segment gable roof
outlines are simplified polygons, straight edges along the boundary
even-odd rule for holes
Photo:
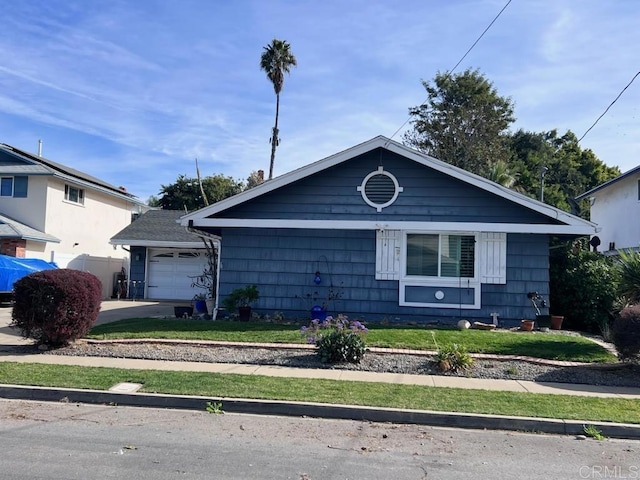
[[[39,242],[46,242],[61,243],[58,238],[35,229],[4,215],[0,214],[0,239],[17,239],[15,238]]]
[[[538,224],[534,225],[498,224],[465,224],[465,228],[481,230],[485,230],[493,228],[497,231],[521,231],[531,233],[547,233],[587,235],[596,233],[597,228],[595,224],[514,191],[478,175],[474,174],[398,143],[383,136],[378,136],[368,141],[265,182],[260,185],[197,211],[181,217],[181,225],[199,227],[249,226],[233,219],[207,218],[302,179],[342,163],[378,148],[382,148],[483,190],[548,217],[553,222],[559,222],[563,225]],[[384,222],[384,227],[373,222],[335,221],[331,222],[310,220],[295,220],[286,224],[287,228],[337,228],[352,229],[375,228],[394,228],[405,229],[415,227],[416,222]],[[284,220],[272,220],[252,219],[253,224],[257,227],[272,227],[283,226]],[[461,223],[452,222],[448,224],[439,223],[437,228],[460,229]]]
[[[127,200],[137,204],[144,205],[136,196],[128,192],[122,187],[117,187],[78,170],[68,167],[45,158],[5,144],[0,144],[0,157],[5,156],[17,160],[16,162],[0,162],[0,174],[21,175],[50,175],[107,193]]]
[[[179,218],[185,213],[180,210],[149,210],[111,238],[109,243],[115,245],[141,246],[148,247],[171,247],[194,248],[204,248],[201,238],[194,234],[187,232],[186,228],[178,223]]]
[[[640,165],[622,174],[617,177],[602,184],[576,197],[577,202],[578,201],[591,196],[596,193],[622,180],[635,174],[640,172]]]

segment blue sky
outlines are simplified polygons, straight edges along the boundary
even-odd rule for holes
[[[324,1],[120,0],[4,0],[0,44],[0,141],[35,153],[42,138],[44,156],[125,188],[144,200],[183,174],[194,177],[196,156],[203,176],[220,173],[244,180],[252,170],[268,170],[270,150],[269,139],[275,112],[275,94],[258,63],[263,48],[273,37],[289,41],[299,64],[286,79],[281,98],[280,127],[282,141],[276,153],[275,176],[282,174],[379,135],[391,136],[408,119],[408,109],[425,101],[426,93],[420,82],[452,68],[502,8],[507,0],[328,0]],[[580,137],[640,69],[640,3],[636,0],[514,0],[456,71],[478,67],[502,94],[515,102],[516,128],[532,131],[571,130]],[[640,81],[639,77],[583,141],[601,160],[624,171],[637,166],[640,143]]]

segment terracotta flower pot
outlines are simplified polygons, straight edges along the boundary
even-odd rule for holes
[[[563,316],[551,316],[551,329],[556,330],[561,330],[562,323],[564,318]]]
[[[532,331],[534,327],[535,323],[535,321],[533,320],[523,320],[525,319],[521,320],[521,325],[520,329],[524,331]]]

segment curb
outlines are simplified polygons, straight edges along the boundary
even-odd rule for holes
[[[607,438],[640,439],[640,425],[603,422],[585,422],[569,420],[445,412],[314,403],[234,398],[135,393],[125,393],[91,390],[10,385],[0,385],[0,398],[18,400],[61,402],[116,405],[121,406],[164,408],[205,411],[208,402],[222,402],[224,411],[229,413],[283,416],[309,417],[389,423],[413,424],[455,428],[516,431],[567,435],[584,435],[584,424],[594,425]]]

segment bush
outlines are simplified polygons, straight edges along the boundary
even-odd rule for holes
[[[601,333],[603,326],[609,324],[614,309],[613,304],[617,297],[618,273],[611,258],[588,250],[585,242],[577,241],[552,250],[550,261],[550,309],[557,315],[564,315],[563,328]]]
[[[446,345],[438,349],[436,356],[436,361],[440,369],[445,372],[448,371],[456,372],[461,370],[465,370],[473,364],[473,359],[462,345],[456,344]]]
[[[37,343],[55,347],[62,346],[85,335],[95,323],[99,312],[102,294],[102,286],[100,280],[91,273],[68,269],[56,269],[37,272],[24,277],[14,284],[14,303],[11,326],[18,328],[24,338],[33,338]]]
[[[329,315],[323,322],[314,318],[309,326],[303,326],[300,331],[307,339],[307,343],[315,343],[318,348],[317,353],[322,363],[338,363],[342,362],[359,363],[366,352],[366,346],[363,336],[369,331],[360,321],[349,321],[347,316],[340,314],[335,318]]]
[[[618,252],[616,264],[620,274],[618,290],[619,295],[628,301],[633,304],[640,303],[640,251],[635,251],[631,249],[623,249]]]
[[[626,360],[636,358],[640,352],[640,305],[635,305],[623,309],[614,322],[612,332],[612,339],[621,359]]]

